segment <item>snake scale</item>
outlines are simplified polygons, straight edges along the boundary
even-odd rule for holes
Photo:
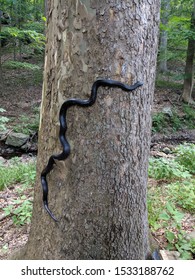
[[[60,129],[59,134],[59,139],[62,146],[62,153],[55,155],[51,155],[46,166],[41,173],[41,180],[43,195],[43,204],[45,209],[52,219],[57,222],[58,221],[48,206],[48,187],[47,176],[53,168],[56,160],[60,161],[64,160],[69,156],[70,152],[70,145],[67,140],[66,137],[67,126],[66,117],[67,111],[70,107],[74,106],[87,107],[91,106],[95,103],[97,95],[97,91],[99,87],[114,87],[119,88],[127,92],[130,92],[143,85],[140,81],[130,86],[122,83],[118,81],[107,79],[97,79],[93,84],[91,90],[91,94],[89,98],[85,100],[72,98],[65,101],[62,105],[60,109],[59,116]]]

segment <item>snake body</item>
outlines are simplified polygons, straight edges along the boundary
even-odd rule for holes
[[[97,91],[100,86],[105,87],[116,87],[121,89],[127,92],[130,92],[143,85],[141,82],[137,82],[133,85],[130,86],[114,80],[106,79],[98,79],[93,83],[90,96],[89,99],[84,100],[80,99],[76,99],[74,98],[66,100],[62,105],[60,109],[59,116],[60,129],[59,134],[59,139],[62,146],[62,152],[59,154],[55,155],[51,155],[48,161],[47,165],[41,173],[41,181],[43,193],[43,201],[44,207],[47,212],[53,220],[57,222],[58,221],[54,215],[51,211],[48,206],[48,187],[47,176],[53,168],[55,163],[55,159],[59,161],[64,160],[69,156],[70,152],[70,145],[67,140],[66,137],[67,125],[66,118],[66,114],[68,109],[73,106],[87,107],[91,106],[95,103],[97,95]]]

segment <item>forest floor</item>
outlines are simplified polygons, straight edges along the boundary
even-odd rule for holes
[[[41,96],[42,84],[41,80],[42,70],[38,73],[21,69],[3,69],[3,78],[0,82],[0,108],[4,108],[7,111],[2,114],[12,121],[8,123],[12,127],[20,125],[22,115],[25,120],[25,117],[27,122],[34,118],[35,110],[41,104]],[[13,199],[17,199],[19,184],[16,184],[7,188],[0,192],[0,259],[7,259],[12,252],[26,243],[31,225],[16,226],[13,222],[11,215],[5,216],[2,209],[10,204]],[[183,128],[175,132],[169,127],[162,132],[153,132],[152,135],[151,155],[158,154],[165,147],[173,146],[185,141],[195,143],[195,130],[193,129]],[[181,101],[179,99],[182,90],[171,88],[156,88],[154,98],[153,113],[157,113],[162,112],[163,108],[169,107],[180,115],[183,114]],[[21,160],[25,161],[32,160],[27,155],[23,155]],[[163,244],[164,242],[163,237],[159,236],[158,244]],[[25,194],[28,198],[33,193],[27,189]],[[153,178],[150,183],[155,185]],[[3,163],[6,164],[7,160]]]

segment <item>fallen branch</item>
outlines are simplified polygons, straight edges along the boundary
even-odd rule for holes
[[[9,214],[2,213],[0,216],[0,222],[9,216],[11,215]]]

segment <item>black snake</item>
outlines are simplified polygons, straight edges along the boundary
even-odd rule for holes
[[[128,92],[132,91],[139,87],[143,85],[141,82],[137,82],[133,85],[129,86],[120,82],[113,80],[102,79],[98,79],[93,83],[91,91],[91,95],[89,99],[86,100],[78,99],[73,98],[68,100],[63,103],[60,109],[59,116],[60,128],[59,135],[59,139],[63,149],[61,153],[59,154],[50,156],[49,160],[47,165],[41,173],[41,181],[43,193],[43,201],[44,207],[47,212],[53,220],[57,222],[58,221],[55,217],[53,213],[51,211],[48,206],[48,188],[47,177],[48,173],[52,170],[55,163],[55,160],[60,160],[58,161],[64,160],[69,156],[70,152],[70,146],[66,138],[67,125],[66,120],[66,114],[68,109],[73,106],[78,105],[76,106],[87,107],[91,106],[95,103],[97,95],[97,91],[100,86],[107,87],[105,86],[112,87],[116,87]]]

